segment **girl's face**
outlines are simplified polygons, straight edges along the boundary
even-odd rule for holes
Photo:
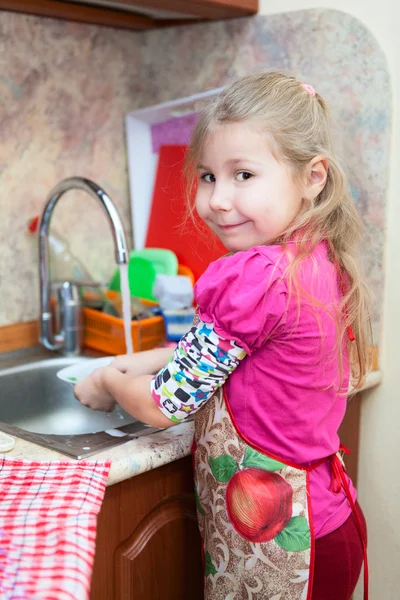
[[[293,175],[288,166],[282,162],[278,162],[272,153],[265,135],[244,123],[232,123],[219,126],[208,135],[197,169],[199,179],[196,200],[196,208],[199,215],[204,221],[218,236],[229,251],[246,250],[254,246],[271,243],[277,239],[299,213],[302,205],[303,191],[299,183],[295,182]]]

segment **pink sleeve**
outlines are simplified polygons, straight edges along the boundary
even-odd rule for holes
[[[198,281],[195,287],[195,294],[199,309],[199,316],[204,322],[213,323],[216,333],[227,339],[234,340],[249,354],[261,347],[270,335],[285,322],[287,303],[287,288],[280,269],[268,255],[268,247],[260,249],[255,248],[226,257],[212,263]]]

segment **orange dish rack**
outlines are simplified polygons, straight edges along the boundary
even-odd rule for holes
[[[102,313],[97,310],[85,307],[83,311],[84,323],[84,346],[103,352],[109,355],[126,354],[126,348],[123,319]],[[153,317],[131,322],[132,343],[135,352],[147,350],[157,347],[164,344],[166,340],[166,336],[163,318],[160,316]],[[178,274],[189,277],[194,285],[194,277],[192,271],[187,267],[183,265],[178,265]],[[143,304],[147,306],[157,306],[155,302],[142,299]],[[107,291],[106,295],[111,299],[117,295],[117,292]]]
[[[83,311],[84,323],[84,346],[103,352],[110,355],[126,354],[126,349],[123,319],[105,314],[97,310],[85,307]],[[161,345],[165,342],[165,331],[163,319],[160,315],[149,318],[131,322],[132,343],[135,352],[148,350]],[[150,306],[154,305],[153,302],[142,300],[145,305]],[[107,296],[112,297],[116,292],[107,292]]]

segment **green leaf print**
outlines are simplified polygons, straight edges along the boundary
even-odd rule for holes
[[[242,465],[247,468],[253,467],[262,469],[273,472],[284,468],[288,466],[265,455],[260,453],[251,447],[247,446],[244,459]]]
[[[310,531],[307,519],[303,516],[298,516],[292,518],[284,530],[282,531],[274,538],[276,543],[282,548],[290,552],[295,552],[309,549],[311,544],[310,539]]]
[[[221,455],[216,458],[210,457],[209,462],[212,474],[216,480],[223,483],[227,483],[236,472],[238,469],[238,465],[232,457],[228,455]]]
[[[211,574],[215,574],[218,572],[217,571],[213,563],[210,555],[208,551],[205,554],[205,575],[206,577]]]
[[[194,490],[196,503],[197,511],[202,515],[206,514],[205,513],[200,500],[197,489],[195,486]]]

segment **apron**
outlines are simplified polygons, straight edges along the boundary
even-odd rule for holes
[[[195,416],[195,434],[193,446],[196,503],[199,527],[203,543],[205,580],[204,589],[204,600],[311,600],[315,544],[311,510],[309,473],[325,460],[330,460],[332,467],[332,490],[338,493],[343,485],[357,520],[364,550],[364,600],[368,600],[368,575],[366,547],[360,520],[349,490],[342,460],[339,454],[307,467],[299,466],[265,452],[244,438],[237,428],[229,406],[226,390],[224,386],[201,407]]]

